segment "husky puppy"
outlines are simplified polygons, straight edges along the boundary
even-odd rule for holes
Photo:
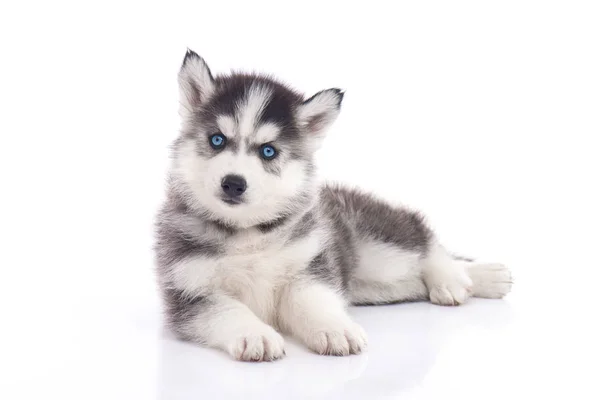
[[[201,56],[188,50],[179,73],[182,126],[180,135],[173,145],[173,159],[168,178],[167,198],[157,217],[155,246],[158,281],[164,300],[166,319],[171,328],[180,338],[224,350],[237,360],[268,361],[284,357],[284,340],[280,332],[294,336],[318,354],[343,356],[363,352],[367,345],[366,332],[348,316],[346,306],[424,300],[441,305],[459,305],[470,297],[501,298],[511,290],[511,274],[502,264],[490,264],[454,257],[440,245],[421,215],[408,209],[393,206],[369,194],[333,185],[316,184],[314,155],[339,112],[344,93],[338,89],[323,90],[308,98],[272,78],[253,74],[234,73],[214,76]]]

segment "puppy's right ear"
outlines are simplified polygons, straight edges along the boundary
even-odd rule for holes
[[[208,99],[214,90],[214,79],[204,59],[192,50],[188,49],[182,64],[178,77],[180,92],[180,116],[187,117],[199,106]]]

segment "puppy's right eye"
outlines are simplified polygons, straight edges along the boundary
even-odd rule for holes
[[[225,147],[227,139],[226,138],[222,133],[216,133],[209,137],[209,142],[212,148],[216,150],[219,150]]]

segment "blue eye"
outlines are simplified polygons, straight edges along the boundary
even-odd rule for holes
[[[266,160],[270,160],[274,158],[277,154],[277,153],[274,147],[270,145],[262,145],[260,149],[260,154],[262,158]]]
[[[209,140],[210,144],[213,149],[220,149],[224,147],[226,143],[226,138],[223,134],[219,133],[218,133],[211,136],[210,136]]]

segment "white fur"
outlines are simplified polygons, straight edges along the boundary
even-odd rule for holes
[[[252,139],[256,144],[262,144],[270,142],[275,140],[280,133],[279,129],[276,124],[270,123],[264,123],[257,129],[255,135]]]
[[[264,144],[275,140],[280,133],[280,130],[278,126],[272,123],[267,122],[256,126],[254,134],[249,137],[250,141],[256,144]],[[217,124],[220,130],[228,139],[232,139],[236,137],[240,131],[247,128],[241,128],[241,124],[237,124],[234,118],[228,115],[222,115],[217,118]],[[244,145],[243,141],[240,145]]]
[[[196,321],[192,321],[187,327],[187,334],[212,347],[221,348],[238,360],[251,361],[263,361],[281,358],[284,354],[284,340],[272,327],[257,318],[247,306],[229,296],[221,294],[213,294],[214,305],[212,310],[207,314],[200,315]]]
[[[384,303],[393,301],[430,299],[432,303],[443,305],[458,305],[463,303],[470,297],[501,298],[511,291],[512,278],[509,270],[503,264],[468,262],[454,259],[442,246],[434,242],[429,249],[425,258],[421,259],[416,253],[405,251],[388,244],[377,242],[365,242],[358,247],[359,265],[350,282],[350,300],[354,303]]]
[[[194,200],[198,202],[201,207],[208,210],[226,221],[230,221],[242,227],[252,226],[259,222],[276,218],[289,206],[289,199],[302,191],[314,189],[307,177],[306,170],[306,164],[298,160],[287,160],[284,164],[279,175],[266,173],[261,161],[257,155],[247,153],[244,149],[240,148],[236,153],[225,151],[208,160],[197,156],[194,141],[190,139],[180,147],[180,154],[176,157],[173,172],[186,182],[194,195]],[[230,206],[219,199],[222,178],[228,174],[243,174],[248,186],[244,195],[246,203],[234,206]]]
[[[270,325],[277,326],[280,311],[277,306],[282,301],[282,294],[288,284],[294,280],[327,243],[327,237],[324,231],[318,229],[314,234],[284,246],[286,240],[273,234],[266,235],[255,232],[246,232],[235,236],[229,244],[230,251],[227,256],[216,258],[204,258],[200,257],[183,261],[172,266],[168,279],[174,286],[190,296],[199,295],[209,295],[214,308],[207,313],[199,316],[185,327],[185,333],[213,347],[221,348],[239,360],[255,361],[270,360],[282,357],[284,353],[284,340]]]
[[[236,124],[234,118],[228,115],[222,115],[217,118],[217,124],[219,128],[221,133],[225,135],[229,139],[234,138],[237,134],[237,129]]]
[[[267,235],[249,232],[236,236],[227,247],[234,252],[219,258],[197,258],[180,262],[172,267],[170,279],[175,287],[191,295],[205,295],[200,290],[208,292],[221,291],[247,305],[251,311],[263,321],[271,324],[276,323],[276,307],[282,287],[300,273],[321,250],[327,241],[324,231],[317,231],[312,235],[284,246],[284,240],[277,240],[275,234]]]
[[[443,247],[438,244],[434,244],[431,248],[427,257],[423,262],[423,274],[424,280],[429,290],[430,302],[441,305],[455,305],[464,303],[467,300],[471,293],[473,283],[467,273],[463,263],[455,260],[451,256]]]
[[[395,301],[420,299],[425,297],[427,293],[422,277],[422,267],[420,257],[418,253],[404,250],[391,244],[373,241],[368,241],[359,245],[358,250],[359,264],[350,283],[350,300],[354,303],[383,303]]]
[[[372,241],[368,241],[360,244],[358,248],[359,266],[355,272],[354,277],[360,280],[367,280],[383,282],[392,282],[400,280],[420,279],[419,260],[420,257],[418,253],[404,250],[396,246],[387,243]]]
[[[300,280],[285,286],[281,297],[280,314],[280,321],[282,328],[298,337],[311,349],[320,354],[342,355],[357,354],[366,349],[367,343],[366,335],[363,329],[351,320],[346,312],[343,297],[332,288],[321,283],[309,282],[304,282]]]
[[[254,133],[258,120],[269,100],[273,92],[268,88],[264,86],[255,84],[250,89],[243,103],[238,106],[238,113],[240,122],[239,125],[239,131],[241,136],[245,138],[250,136]]]
[[[511,291],[513,281],[510,270],[504,264],[492,263],[465,263],[464,265],[473,282],[472,295],[476,297],[498,299],[502,298]]]

